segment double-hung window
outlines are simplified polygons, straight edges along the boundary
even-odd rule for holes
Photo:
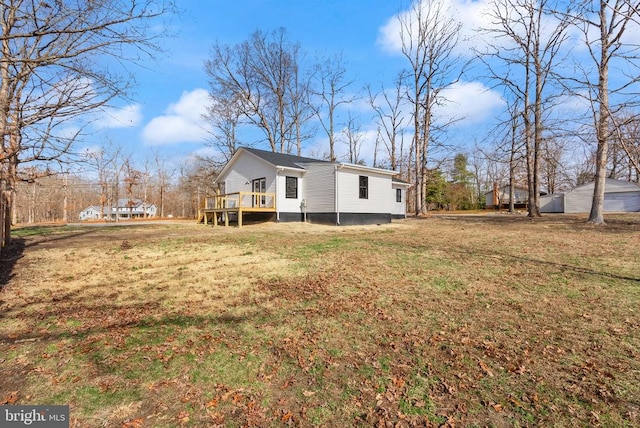
[[[285,197],[289,199],[297,199],[298,197],[298,179],[299,178],[295,177],[286,176],[286,193]]]

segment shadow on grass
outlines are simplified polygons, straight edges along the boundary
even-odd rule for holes
[[[571,272],[620,280],[640,283],[640,278],[631,276],[622,275],[611,272],[601,271],[554,261],[544,260],[521,256],[514,254],[493,251],[486,249],[479,251],[476,249],[463,249],[457,250],[449,249],[449,252],[456,252],[465,256],[498,258],[504,260],[506,264],[509,261],[516,261],[525,264],[536,265],[550,267],[555,267],[563,271],[571,271]]]
[[[75,231],[71,231],[67,233],[47,234],[39,234],[40,239],[37,240],[35,239],[28,243],[25,247],[32,247],[37,246],[43,243],[48,243],[67,240],[90,234],[93,234],[97,231],[95,230]]]
[[[24,250],[26,246],[25,244],[25,240],[21,238],[14,238],[0,253],[0,292],[14,276],[14,269],[18,260],[23,257]]]
[[[55,317],[56,321],[70,321],[81,320],[83,325],[75,326],[57,326],[51,329],[38,329],[34,328],[27,332],[0,336],[0,344],[12,344],[24,342],[42,342],[56,341],[62,339],[80,339],[88,336],[115,333],[120,333],[124,330],[131,329],[140,329],[144,330],[170,326],[181,328],[215,326],[223,326],[235,328],[251,320],[250,316],[237,316],[228,314],[212,315],[201,315],[182,313],[163,314],[161,304],[157,302],[147,302],[124,305],[85,305],[76,300],[66,302],[65,306],[61,308],[55,306],[45,311],[38,313],[36,321],[50,320]],[[24,312],[16,312],[14,316],[22,316]],[[4,318],[11,318],[10,314]]]
[[[556,225],[560,228],[566,228],[577,231],[586,230],[594,230],[604,233],[636,232],[640,230],[640,213],[612,214],[605,214],[605,224],[601,225],[595,225],[587,223],[587,216],[578,214],[545,214],[541,217],[535,218],[531,218],[524,214],[493,213],[488,211],[485,215],[473,215],[455,214],[435,213],[431,214],[431,218],[470,224],[487,224],[498,226],[502,224],[507,225],[521,224],[526,225]],[[414,219],[418,221],[429,219],[428,217]]]
[[[15,233],[16,236],[12,238],[10,243],[0,251],[0,291],[3,290],[15,275],[14,271],[16,263],[24,256],[24,252],[26,248],[37,246],[45,242],[59,241],[74,238],[95,232],[93,230],[83,231],[77,231],[66,233],[56,234],[52,236],[44,232],[42,227],[30,227],[19,229]],[[30,238],[28,243],[26,237],[41,237],[38,239]]]

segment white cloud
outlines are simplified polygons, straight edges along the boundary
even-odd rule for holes
[[[180,98],[177,102],[172,104],[165,110],[165,114],[154,118],[145,126],[142,133],[143,141],[148,145],[159,145],[194,142],[201,142],[205,140],[210,130],[209,126],[202,118],[202,114],[206,112],[206,107],[209,102],[208,92],[204,89],[199,88],[189,92],[183,92]]]
[[[455,119],[461,119],[460,125],[472,125],[481,123],[489,118],[497,108],[504,106],[504,101],[499,93],[488,88],[483,84],[479,82],[457,82],[441,92],[442,98],[446,100],[443,104],[436,107],[435,112],[436,120],[442,122]]]
[[[140,124],[142,120],[141,106],[138,104],[132,104],[134,105],[129,105],[122,108],[110,107],[104,110],[101,115],[99,120],[97,121],[97,125],[102,128],[123,128],[134,127]]]
[[[461,24],[460,38],[459,42],[454,48],[454,53],[464,58],[472,58],[476,52],[483,52],[488,47],[499,49],[513,46],[513,41],[506,37],[496,37],[496,33],[488,32],[493,28],[500,30],[501,26],[496,23],[496,19],[491,16],[495,14],[495,5],[493,0],[422,0],[425,7],[429,3],[441,2],[444,19],[450,19]],[[402,45],[400,21],[405,22],[415,21],[415,14],[408,9],[393,16],[379,29],[378,44],[382,50],[391,54],[401,54]],[[541,27],[543,44],[551,37],[559,22],[557,17],[548,15],[543,17]],[[526,16],[527,12],[512,6],[507,10],[501,10],[500,15],[508,14],[514,22],[513,26],[517,31],[525,29],[520,16]],[[570,27],[568,31],[570,40],[574,42],[583,38],[575,28]],[[640,31],[626,31],[630,41],[640,40]],[[566,48],[572,47],[574,43],[568,42]]]
[[[451,19],[461,24],[460,42],[455,48],[455,53],[465,57],[473,56],[473,51],[472,46],[477,46],[480,36],[477,30],[490,26],[490,19],[487,14],[491,0],[439,0],[442,5],[442,9],[445,19]],[[401,28],[400,21],[405,22],[409,22],[416,19],[414,15],[409,9],[393,16],[379,29],[378,44],[383,51],[394,54],[400,54],[402,49]],[[425,3],[429,0],[424,0]]]

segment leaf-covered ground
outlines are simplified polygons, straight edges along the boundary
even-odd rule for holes
[[[236,229],[189,224],[95,228],[50,227],[18,229],[16,243],[2,254],[0,305],[0,404],[71,404],[72,427],[270,426],[640,426],[640,216],[610,217],[607,227],[590,227],[580,218],[549,216],[534,222],[519,216],[488,216],[427,218],[377,226],[339,228],[298,224],[263,224]]]

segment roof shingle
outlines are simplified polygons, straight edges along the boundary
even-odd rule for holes
[[[300,164],[307,163],[327,162],[328,161],[280,153],[272,152],[253,148],[243,147],[243,149],[276,166],[279,166],[291,168],[304,169]]]

